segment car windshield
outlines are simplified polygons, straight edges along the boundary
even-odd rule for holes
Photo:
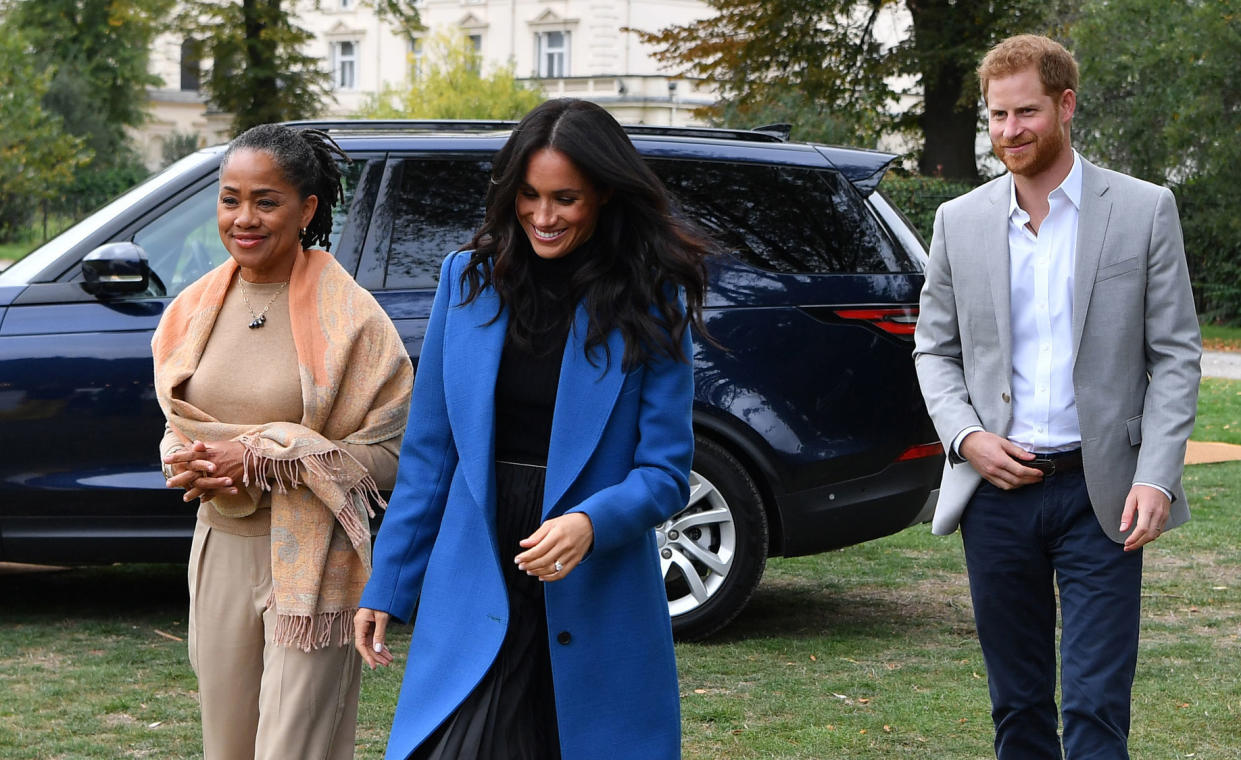
[[[178,181],[185,173],[215,160],[222,147],[200,150],[183,158],[129,190],[81,221],[32,251],[0,274],[0,286],[27,284],[46,267],[75,245],[79,243],[107,223],[115,219],[127,210]]]

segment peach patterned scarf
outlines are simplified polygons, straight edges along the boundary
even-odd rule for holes
[[[370,570],[370,502],[384,506],[375,483],[363,466],[333,441],[372,445],[403,434],[408,412],[413,373],[407,353],[391,321],[367,291],[356,284],[330,254],[312,249],[298,255],[289,280],[289,313],[300,371],[304,415],[300,424],[282,422],[256,426],[221,423],[178,397],[180,386],[194,373],[238,266],[231,258],[186,289],[167,309],[152,340],[157,398],[170,424],[186,440],[237,440],[245,446],[245,484],[271,491],[272,594],[269,603],[277,612],[275,643],[307,650],[352,643],[352,618]]]

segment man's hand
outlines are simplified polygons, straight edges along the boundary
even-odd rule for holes
[[[1034,454],[1023,449],[1005,438],[986,431],[976,431],[967,435],[959,444],[959,452],[983,478],[1000,489],[1009,490],[1039,482],[1044,478],[1040,470],[1022,465],[1018,460],[1027,461],[1035,458]]]
[[[1126,499],[1119,529],[1122,533],[1133,525],[1133,530],[1124,542],[1124,552],[1133,551],[1156,539],[1161,535],[1170,515],[1170,501],[1165,493],[1155,487],[1140,485],[1133,485]]]

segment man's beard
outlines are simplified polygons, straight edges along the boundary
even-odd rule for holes
[[[1004,147],[1023,143],[992,142],[994,154],[999,158],[1012,174],[1025,177],[1036,176],[1051,167],[1060,156],[1064,148],[1066,139],[1062,128],[1058,128],[1045,136],[1026,134],[1032,141],[1034,150],[1027,150],[1021,155],[1014,156],[1007,153]]]

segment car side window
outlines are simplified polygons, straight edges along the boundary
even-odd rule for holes
[[[390,289],[432,289],[436,287],[442,261],[449,252],[466,247],[483,220],[491,167],[491,162],[467,159],[404,158],[401,166],[383,287]]]
[[[837,172],[793,167],[655,159],[648,162],[679,203],[681,211],[713,235],[733,256],[756,268],[789,274],[847,274],[915,271],[913,264],[900,254],[856,191]]]
[[[226,260],[229,255],[220,238],[216,217],[218,194],[218,181],[213,181],[166,211],[134,234],[133,241],[145,250],[154,278],[150,295],[175,296],[200,277]],[[356,162],[342,166],[345,201],[333,208],[332,251],[339,242],[363,162]]]

